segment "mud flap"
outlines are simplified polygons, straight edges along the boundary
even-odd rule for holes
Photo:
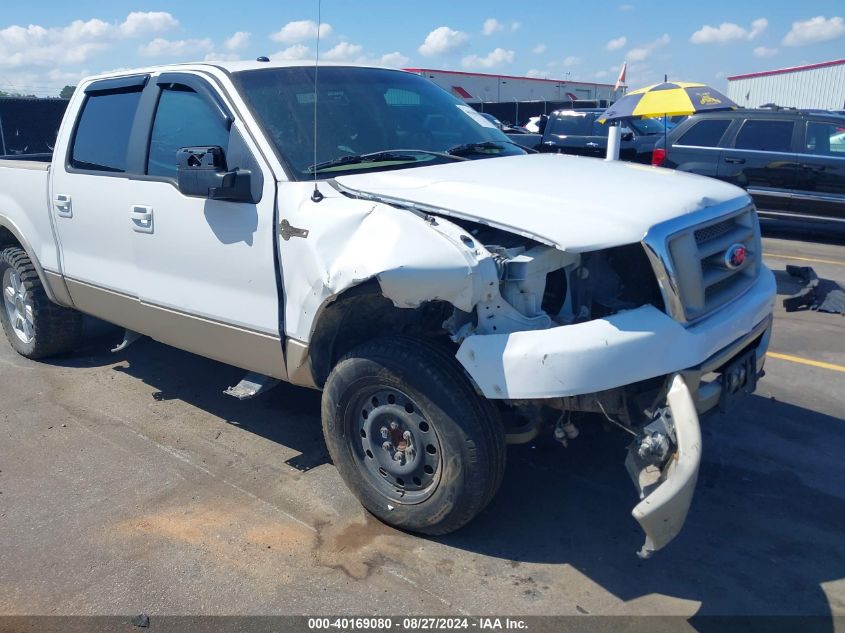
[[[632,511],[632,515],[638,522],[645,533],[645,542],[637,556],[647,558],[670,542],[681,530],[685,521],[695,489],[701,457],[701,434],[697,412],[688,387],[680,374],[675,374],[672,378],[667,396],[667,400],[674,426],[676,449],[660,474],[659,483],[646,489],[650,490]]]

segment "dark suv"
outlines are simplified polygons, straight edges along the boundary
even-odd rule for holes
[[[651,164],[718,178],[745,188],[751,194],[762,217],[781,219],[835,221],[845,228],[845,116],[829,112],[776,109],[759,109],[704,113],[691,116],[668,133],[668,152],[661,138],[655,146]]]

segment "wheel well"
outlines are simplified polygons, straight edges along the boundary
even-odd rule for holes
[[[322,387],[333,367],[342,356],[356,346],[368,340],[391,334],[409,334],[434,339],[448,345],[453,346],[442,326],[444,321],[451,315],[454,309],[452,305],[443,301],[429,301],[413,309],[398,308],[383,295],[377,280],[373,279],[350,289],[343,293],[322,311],[309,345],[309,353],[314,380],[317,387]]]
[[[19,241],[10,230],[5,227],[0,226],[0,248],[3,248],[11,246],[21,246]]]

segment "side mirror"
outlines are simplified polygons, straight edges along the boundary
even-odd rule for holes
[[[178,188],[182,195],[220,200],[248,202],[256,202],[251,192],[251,171],[236,169],[231,171],[227,170],[225,154],[220,146],[202,146],[200,147],[182,147],[177,152],[177,176]]]
[[[634,133],[630,131],[626,132],[621,133],[621,139],[624,141],[628,142],[633,140],[634,138]]]

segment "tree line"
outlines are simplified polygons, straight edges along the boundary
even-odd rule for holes
[[[32,94],[26,94],[15,91],[11,92],[0,89],[0,97],[15,97],[36,98],[36,95]],[[73,94],[75,90],[75,86],[67,85],[60,90],[58,97],[64,99],[69,99]]]

